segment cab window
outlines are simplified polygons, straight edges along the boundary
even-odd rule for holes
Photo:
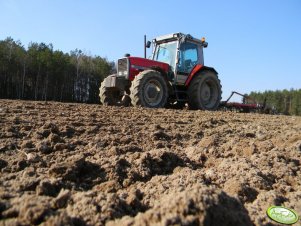
[[[198,47],[196,44],[187,42],[185,43],[184,43],[180,46],[179,61],[178,68],[178,72],[187,73],[189,73],[198,62]]]
[[[157,46],[154,60],[166,63],[170,65],[173,72],[175,65],[175,61],[177,44],[174,40],[174,42],[164,43],[161,44]]]

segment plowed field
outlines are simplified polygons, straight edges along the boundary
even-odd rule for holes
[[[154,225],[277,225],[266,216],[266,209],[272,205],[282,205],[292,208],[301,215],[301,117],[220,112],[112,107],[97,105],[0,100],[0,225]]]

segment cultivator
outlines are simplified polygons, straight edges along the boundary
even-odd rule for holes
[[[247,95],[245,95],[235,91],[234,90],[226,101],[221,101],[220,105],[220,109],[247,113],[251,112],[260,113],[272,114],[276,114],[276,109],[272,106],[267,105],[266,100],[266,98],[263,103],[259,103],[253,98]],[[229,102],[232,97],[235,94],[242,97],[242,103],[234,102]]]

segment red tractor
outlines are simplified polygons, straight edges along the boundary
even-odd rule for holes
[[[215,110],[219,107],[221,99],[221,86],[218,74],[213,67],[204,66],[203,48],[206,48],[208,44],[204,38],[200,39],[193,38],[191,35],[187,35],[180,33],[176,33],[158,37],[153,40],[153,48],[152,59],[134,57],[127,55],[123,58],[119,59],[117,63],[117,74],[110,75],[101,83],[100,92],[100,100],[103,105],[122,105],[126,106],[130,105],[147,107],[152,108],[159,108],[169,106],[176,106],[181,107],[188,103],[189,109]],[[152,42],[145,42],[145,46],[149,48]]]

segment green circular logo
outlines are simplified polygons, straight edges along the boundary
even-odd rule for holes
[[[297,214],[294,210],[285,207],[279,206],[270,206],[267,211],[267,215],[273,220],[279,223],[286,224],[293,224],[297,222],[299,218]]]

